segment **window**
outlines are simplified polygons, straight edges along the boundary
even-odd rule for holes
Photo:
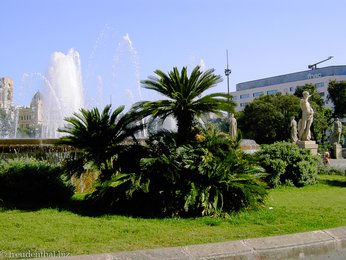
[[[273,94],[275,94],[279,91],[277,90],[268,90],[267,93],[268,95]]]
[[[324,82],[318,82],[320,83],[316,83],[315,86],[317,88],[318,88],[324,87]]]
[[[326,95],[324,94],[326,93],[322,92],[318,94],[321,96],[319,97],[324,97]]]
[[[264,92],[255,92],[254,94],[253,92],[253,97],[258,97],[264,94],[262,93]]]
[[[249,103],[244,102],[246,103],[240,103],[240,107],[244,107]]]
[[[295,87],[290,87],[289,90],[291,92],[295,92]]]
[[[250,94],[242,94],[241,96],[240,94],[240,99],[243,99],[251,97],[250,96]]]
[[[231,100],[233,101],[237,100],[237,96],[233,96]]]

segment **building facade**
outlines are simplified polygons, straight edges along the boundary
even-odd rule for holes
[[[14,88],[14,84],[12,79],[7,77],[2,77],[0,80],[0,110],[1,114],[0,123],[0,138],[27,137],[35,137],[39,134],[42,127],[43,119],[43,100],[42,96],[40,92],[36,92],[31,101],[30,106],[14,106],[13,101]]]
[[[39,129],[42,127],[43,119],[43,103],[42,96],[40,92],[36,92],[32,99],[30,106],[30,107],[25,106],[19,107],[16,108],[17,112],[17,122],[18,128],[23,129]]]
[[[1,77],[3,78],[0,78],[0,109],[2,109],[7,113],[9,113],[11,109],[13,101],[13,80],[9,78],[5,77]]]
[[[311,84],[315,85],[318,92],[324,100],[326,107],[332,107],[332,103],[327,100],[328,90],[328,85],[330,81],[346,81],[346,65],[342,65],[338,66],[332,66],[320,68],[288,74],[240,83],[236,84],[236,91],[229,93],[233,96],[232,100],[238,105],[235,108],[236,111],[240,111],[244,109],[246,105],[251,102],[257,97],[262,95],[275,94],[279,92],[283,94],[294,94],[295,90],[298,86],[303,86],[307,84]]]

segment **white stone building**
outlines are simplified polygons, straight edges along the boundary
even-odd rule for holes
[[[232,100],[238,105],[234,108],[237,112],[243,110],[248,103],[253,101],[257,97],[261,95],[274,94],[280,92],[284,94],[294,94],[295,90],[297,86],[303,86],[307,84],[312,84],[316,86],[317,90],[323,98],[327,107],[332,107],[332,103],[327,100],[329,82],[334,80],[338,82],[341,81],[346,81],[346,65],[341,65],[339,66],[331,66],[293,73],[271,77],[262,79],[239,83],[236,86],[236,91],[229,93],[233,96]]]
[[[7,113],[9,113],[11,109],[13,100],[13,80],[7,77],[4,77],[0,78],[0,109],[2,109]]]
[[[30,107],[19,107],[17,108],[18,112],[17,124],[19,128],[27,128],[31,127],[36,128],[41,128],[43,121],[43,103],[42,96],[40,92],[36,92],[36,93],[33,97],[31,102]]]

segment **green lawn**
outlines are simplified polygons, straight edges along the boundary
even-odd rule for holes
[[[35,252],[54,252],[69,253],[74,255],[79,254],[101,253],[176,246],[224,241],[309,231],[336,227],[341,226],[346,226],[346,176],[321,176],[320,184],[302,188],[296,188],[290,187],[271,190],[265,207],[260,210],[249,212],[243,212],[226,219],[205,217],[201,218],[189,219],[170,218],[166,219],[146,219],[117,216],[88,217],[78,215],[68,211],[59,211],[55,209],[44,209],[36,211],[0,210],[0,256],[12,253]]]

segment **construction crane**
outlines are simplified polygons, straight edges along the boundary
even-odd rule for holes
[[[311,65],[308,65],[308,68],[312,70],[313,70],[317,69],[317,65],[328,60],[332,59],[333,57],[334,56],[330,56],[326,59]]]

